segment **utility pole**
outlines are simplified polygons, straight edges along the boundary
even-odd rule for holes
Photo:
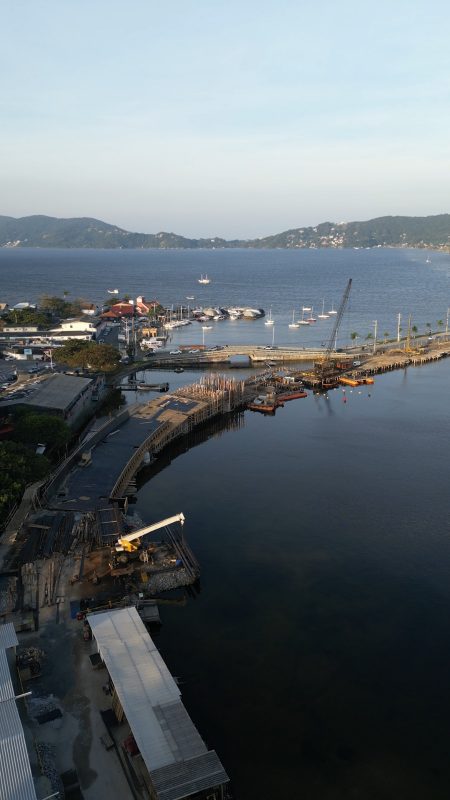
[[[374,355],[376,351],[377,339],[377,334],[378,322],[376,319],[374,322],[374,340],[373,349],[373,353]]]
[[[397,342],[400,342],[400,333],[401,315],[402,314],[398,313],[397,324]]]

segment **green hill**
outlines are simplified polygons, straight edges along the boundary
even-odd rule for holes
[[[325,222],[313,227],[296,228],[259,239],[229,241],[221,238],[193,239],[166,232],[154,234],[134,233],[96,219],[86,218],[62,219],[40,215],[18,218],[0,216],[0,247],[89,248],[122,249],[217,248],[324,248],[392,246],[397,247],[428,247],[448,249],[450,245],[450,214],[425,217],[387,216],[365,221],[342,223]]]

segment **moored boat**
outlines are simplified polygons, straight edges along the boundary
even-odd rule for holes
[[[306,391],[303,389],[299,389],[292,392],[288,392],[277,395],[277,402],[283,403],[291,400],[304,398],[308,396]]]

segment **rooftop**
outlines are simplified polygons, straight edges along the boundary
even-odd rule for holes
[[[21,401],[24,404],[65,411],[80,395],[92,382],[92,378],[84,378],[62,374],[54,374],[37,387],[33,395]]]
[[[17,708],[14,689],[11,678],[6,649],[19,644],[12,622],[5,625],[0,625],[0,790],[2,800],[36,800],[36,794],[23,729]]]
[[[181,800],[201,790],[227,783],[228,777],[215,751],[208,751],[180,699],[180,691],[146,629],[135,608],[125,608],[89,615],[89,622],[101,656],[107,668],[136,742],[156,790],[159,800]]]

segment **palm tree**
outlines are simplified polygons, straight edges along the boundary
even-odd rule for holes
[[[415,338],[418,332],[418,327],[415,325],[413,325],[411,329],[414,335],[414,339]]]
[[[387,341],[388,335],[389,337],[389,332],[387,332],[385,331],[383,335],[384,337],[384,343],[388,342]]]
[[[426,326],[428,329],[428,333],[432,332],[431,331],[431,324],[432,323],[428,322],[427,321]]]
[[[373,340],[374,336],[372,332],[370,332],[365,336],[366,340]]]
[[[352,332],[350,335],[350,337],[355,344],[355,347],[357,344],[357,340],[359,336],[358,332]]]
[[[439,329],[443,328],[444,327],[444,323],[442,319],[440,319],[437,321],[437,325]]]

